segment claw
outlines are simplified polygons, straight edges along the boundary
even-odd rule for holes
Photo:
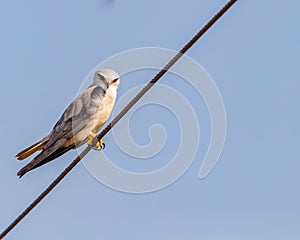
[[[89,145],[93,148],[92,149],[99,151],[104,149],[105,148],[105,144],[102,139],[99,142],[98,139],[98,134],[91,132],[89,136],[88,145]]]

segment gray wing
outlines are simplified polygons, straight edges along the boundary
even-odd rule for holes
[[[105,92],[101,87],[91,85],[93,86],[90,87],[76,98],[67,108],[59,120],[55,125],[53,129],[49,135],[49,141],[45,145],[43,151],[33,160],[38,164],[53,153],[59,150],[63,151],[63,145],[81,130],[86,128],[89,124],[96,112],[101,99],[104,96]],[[79,145],[83,143],[81,143],[75,143]],[[73,148],[77,146],[73,146]]]
[[[21,177],[27,172],[48,162],[60,156],[71,149],[84,143],[85,142],[76,142],[72,145],[68,146],[63,146],[67,141],[71,139],[80,131],[84,129],[88,132],[93,130],[89,128],[94,124],[90,124],[95,116],[97,111],[103,104],[101,100],[105,94],[105,90],[98,86],[93,86],[93,85],[75,99],[67,108],[59,120],[55,125],[52,131],[47,137],[48,140],[45,144],[42,152],[38,155],[17,173]]]
[[[44,151],[48,150],[46,154],[50,154],[60,147],[73,137],[77,133],[83,129],[88,126],[89,122],[91,121],[97,110],[99,105],[99,102],[106,92],[100,87],[96,86],[92,86],[89,88],[75,99],[68,107],[62,115],[58,122],[55,125],[50,135],[49,140],[45,146]]]

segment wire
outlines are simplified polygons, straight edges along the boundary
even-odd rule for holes
[[[231,0],[199,31],[170,61],[169,61],[163,69],[159,71],[149,83],[138,93],[118,115],[106,126],[98,136],[98,140],[102,139],[112,128],[129,110],[146,92],[150,90],[159,79],[179,60],[184,53],[192,47],[194,43],[196,43],[203,34],[209,30],[216,21],[221,18],[221,16],[238,0]],[[0,234],[0,239],[3,239],[23,218],[40,202],[55,188],[58,184],[88,153],[92,148],[89,146],[84,149],[62,173],[41,193],[21,214]]]

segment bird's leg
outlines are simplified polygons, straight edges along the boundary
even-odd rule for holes
[[[90,145],[94,150],[98,150],[99,151],[104,149],[105,148],[105,144],[101,138],[100,142],[98,139],[98,135],[100,135],[93,132],[91,132],[89,136],[88,145]]]

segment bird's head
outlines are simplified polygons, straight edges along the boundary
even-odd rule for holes
[[[94,83],[95,85],[104,86],[107,88],[108,88],[111,86],[113,86],[117,88],[119,86],[120,78],[119,74],[112,70],[108,69],[101,69],[97,71],[96,72],[94,78]]]

